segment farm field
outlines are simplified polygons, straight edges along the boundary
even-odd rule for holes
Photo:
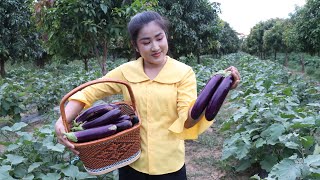
[[[202,57],[202,65],[183,58],[179,59],[193,66],[197,77],[198,92],[202,89],[213,73],[232,65],[236,66],[241,73],[242,80],[240,85],[237,89],[230,92],[226,101],[215,120],[214,125],[201,135],[198,140],[186,140],[186,163],[188,178],[192,180],[205,179],[262,179],[318,179],[320,175],[319,171],[320,157],[319,139],[320,109],[320,91],[319,82],[305,75],[293,72],[279,64],[242,53],[235,53],[216,59],[206,56]],[[116,179],[116,173],[110,173],[102,176],[94,177],[88,175],[83,168],[81,162],[72,162],[74,156],[62,146],[56,142],[53,125],[59,114],[53,109],[57,107],[62,96],[78,85],[101,76],[97,66],[89,62],[89,71],[84,71],[80,62],[74,62],[67,65],[57,64],[52,64],[42,69],[35,69],[31,66],[11,67],[6,78],[0,80],[0,113],[1,133],[0,140],[0,179],[88,179],[92,178],[101,179]],[[35,122],[20,121],[25,117],[36,113],[42,116],[42,120]],[[120,59],[108,65],[109,70],[126,61]]]

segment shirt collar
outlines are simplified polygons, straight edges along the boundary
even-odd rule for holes
[[[187,72],[183,70],[186,65],[182,65],[182,63],[173,59],[168,56],[167,57],[167,61],[159,73],[153,81],[155,81],[161,83],[175,83],[180,81],[185,74]],[[141,57],[136,60],[132,61],[131,61],[121,66],[121,70],[125,78],[130,82],[134,82],[134,83],[146,81],[150,80],[150,79],[145,73],[143,67],[143,58]]]

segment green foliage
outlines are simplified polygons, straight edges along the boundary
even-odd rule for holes
[[[51,54],[55,54],[67,59],[82,59],[86,60],[91,57],[95,56],[101,68],[102,75],[106,73],[106,62],[109,50],[114,50],[118,45],[121,50],[128,51],[129,47],[128,44],[129,42],[126,31],[126,26],[129,19],[134,13],[144,10],[152,8],[154,5],[153,1],[146,3],[146,1],[134,1],[129,5],[124,2],[107,0],[87,1],[83,0],[78,1],[70,0],[56,0],[53,7],[47,8],[43,8],[42,11],[44,12],[39,27],[42,31],[48,34],[48,41],[46,44]]]
[[[223,55],[237,52],[239,49],[240,44],[240,40],[237,35],[237,34],[230,26],[227,22],[222,22],[222,28],[220,32],[219,33],[219,40],[218,38],[219,46],[217,47],[215,47],[218,51],[219,52]]]
[[[23,67],[17,67],[9,71],[7,76],[0,85],[1,90],[0,93],[0,116],[3,117],[10,116],[12,122],[20,120],[20,114],[26,112],[31,105],[35,105],[40,113],[44,113],[55,106],[58,105],[61,99],[67,92],[85,82],[101,77],[101,74],[97,71],[98,67],[96,66],[87,72],[77,63],[71,64],[67,65],[54,65],[46,66],[46,71],[35,69],[27,69]]]
[[[31,11],[29,7],[31,5],[31,1],[27,0],[2,0],[0,3],[0,64],[1,76],[4,77],[5,75],[5,71],[4,62],[8,60],[8,59],[12,59],[13,62],[25,59],[29,57],[34,57],[38,50],[37,39],[37,34],[29,29],[34,29],[34,27],[30,20],[31,15]]]
[[[64,179],[100,179],[107,178],[111,179],[112,174],[107,174],[103,176],[90,176],[84,169],[82,163],[71,164],[73,156],[63,145],[56,142],[56,138],[54,134],[54,129],[53,125],[46,125],[38,129],[33,129],[33,133],[27,132],[28,124],[22,123],[17,123],[12,126],[5,126],[0,129],[1,139],[0,143],[5,145],[6,151],[0,155],[0,179],[57,179],[55,180]]]
[[[216,3],[211,3],[207,0],[179,1],[164,0],[159,2],[159,12],[169,20],[170,24],[170,28],[169,41],[170,51],[174,57],[178,57],[189,54],[193,53],[197,57],[203,54],[207,54],[208,52],[213,51],[216,47],[211,46],[218,39],[219,23],[219,19],[218,15],[219,9],[219,5]]]
[[[222,159],[227,160],[235,159],[239,161],[235,168],[239,171],[245,170],[257,163],[263,169],[270,173],[268,177],[272,179],[277,177],[283,179],[309,178],[315,176],[319,176],[319,161],[315,161],[311,166],[308,160],[310,158],[319,159],[320,155],[317,149],[319,142],[319,114],[320,102],[319,89],[313,81],[305,79],[301,76],[291,74],[277,64],[248,56],[243,56],[240,60],[235,62],[238,68],[241,73],[242,79],[240,90],[232,93],[230,101],[234,104],[229,107],[236,110],[232,118],[223,123],[221,130],[229,134],[224,143]],[[230,59],[235,59],[235,56],[229,56]],[[286,175],[283,174],[287,171]]]
[[[25,99],[25,88],[20,84],[15,82],[11,83],[6,82],[0,86],[0,117],[12,116],[13,120],[13,121],[17,121],[21,119],[20,113],[22,113],[25,109],[25,104],[23,103]]]
[[[301,43],[303,46],[303,52],[311,53],[312,54],[319,53],[320,45],[320,11],[319,13],[320,2],[316,0],[308,0],[305,5],[299,9],[297,9],[295,15],[294,14],[295,27],[297,31],[298,38]]]
[[[223,122],[220,128],[226,135],[222,157],[226,165],[237,160],[234,169],[238,171],[244,171],[256,165],[270,173],[268,179],[274,179],[278,177],[315,179],[319,177],[319,156],[320,152],[319,143],[319,112],[320,106],[319,87],[315,86],[314,82],[288,72],[276,63],[268,61],[263,61],[248,55],[237,53],[218,59],[214,59],[209,56],[202,56],[202,61],[206,64],[197,64],[195,56],[180,57],[182,61],[192,65],[197,78],[198,92],[203,88],[213,73],[233,65],[237,67],[241,73],[242,80],[239,89],[231,92],[228,99],[231,103],[227,107],[230,112],[234,112],[233,116]],[[5,145],[6,150],[0,157],[0,178],[13,179],[45,179],[49,178],[66,179],[103,178],[101,177],[88,177],[83,168],[81,162],[74,164],[67,163],[72,159],[72,155],[56,142],[53,131],[53,124],[46,125],[40,129],[35,129],[33,133],[27,132],[28,126],[24,123],[17,123],[10,126],[6,126],[1,129],[0,144]],[[0,94],[2,106],[9,96],[12,101],[9,111],[1,110],[6,113],[6,118],[15,116],[19,121],[19,114],[27,109],[29,104],[36,104],[40,110],[46,112],[59,104],[62,96],[78,85],[101,76],[93,62],[89,63],[90,71],[85,73],[80,66],[78,61],[66,65],[53,64],[46,67],[46,72],[18,67],[9,71],[7,78],[0,81],[1,89]],[[125,62],[127,59],[121,59],[109,64],[111,69]],[[209,146],[214,146],[206,139],[200,139]],[[14,109],[20,108],[15,114]],[[286,177],[282,175],[287,171]],[[257,174],[254,178],[260,178]]]

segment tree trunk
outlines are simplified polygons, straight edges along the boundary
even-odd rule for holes
[[[2,78],[4,78],[6,74],[5,69],[5,59],[4,58],[0,56],[0,74]]]
[[[103,56],[101,60],[102,65],[101,63],[102,74],[105,75],[107,73],[106,64],[108,51],[107,46],[106,39],[103,44]]]
[[[275,49],[274,54],[274,61],[278,60],[277,59],[277,53]]]
[[[89,61],[87,57],[83,57],[84,67],[85,71],[88,71],[88,61]]]
[[[200,59],[200,55],[198,53],[197,56],[197,64],[200,64],[201,63]]]
[[[107,50],[107,45],[105,40],[102,45],[103,47],[103,54],[101,57],[97,46],[94,47],[94,51],[98,60],[98,62],[100,66],[102,75],[105,75],[107,72],[106,66],[107,54],[108,53]]]
[[[286,50],[285,55],[285,59],[284,66],[287,67],[288,67],[288,52]]]
[[[300,59],[301,68],[301,72],[304,73],[305,71],[305,67],[304,56],[305,55],[301,54]]]
[[[45,61],[48,59],[48,55],[47,52],[42,52],[44,53],[40,53],[42,54],[36,58],[36,66],[41,68],[42,69],[43,69],[45,65]]]

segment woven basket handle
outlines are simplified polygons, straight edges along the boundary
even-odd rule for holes
[[[68,98],[72,96],[72,95],[88,86],[95,84],[102,83],[108,83],[108,82],[112,83],[116,83],[125,85],[128,90],[131,100],[133,110],[136,111],[135,100],[132,89],[131,88],[129,84],[123,81],[106,78],[102,78],[104,79],[99,79],[90,81],[80,85],[72,90],[63,97],[60,103],[60,111],[62,120],[65,127],[68,133],[70,131],[66,117],[65,108],[65,103],[67,102]]]

